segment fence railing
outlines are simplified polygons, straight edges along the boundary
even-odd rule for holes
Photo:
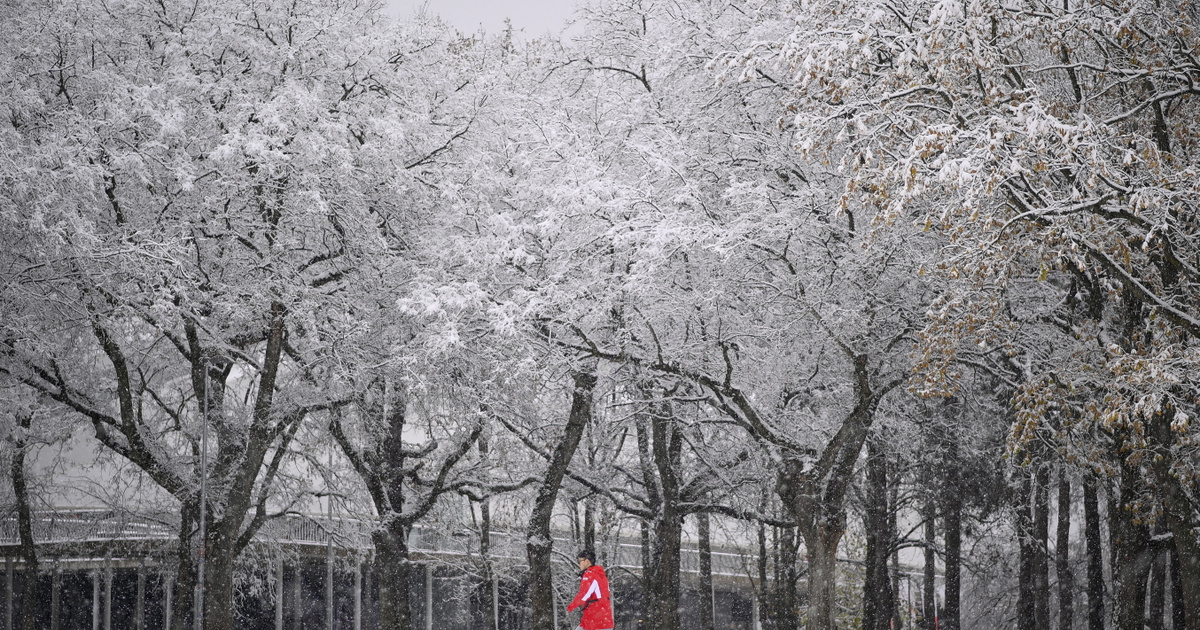
[[[33,537],[37,545],[56,545],[155,542],[169,545],[177,539],[179,528],[178,515],[169,513],[139,513],[97,508],[66,508],[34,512],[33,518]],[[265,522],[255,539],[274,544],[325,546],[332,542],[337,550],[369,552],[373,547],[371,535],[377,524],[373,520],[319,515],[288,515]],[[409,549],[417,553],[463,557],[478,555],[478,532],[455,528],[415,527],[410,536]],[[489,540],[489,554],[493,559],[523,564],[525,560],[525,542],[523,534],[509,531],[492,531]],[[744,578],[747,566],[753,566],[755,555],[738,551],[714,550],[712,556],[713,575]],[[620,542],[608,548],[608,565],[636,571],[641,569],[641,547],[638,543]],[[10,549],[7,555],[14,555],[12,548],[20,544],[16,518],[0,518],[0,546]],[[686,544],[682,550],[681,570],[686,573],[699,573],[699,550]],[[573,548],[573,542],[568,536],[554,536],[563,548]]]

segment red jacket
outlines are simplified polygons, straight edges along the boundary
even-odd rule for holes
[[[609,586],[605,571],[601,566],[593,565],[583,572],[578,593],[568,606],[568,611],[572,611],[581,606],[584,606],[580,627],[586,630],[605,630],[614,628],[613,614],[611,604]]]

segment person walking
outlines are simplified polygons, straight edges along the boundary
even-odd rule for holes
[[[581,619],[576,630],[610,630],[615,628],[608,581],[604,568],[595,564],[595,553],[590,550],[582,550],[577,555],[579,567],[581,571],[581,581],[578,593],[567,607],[568,612],[572,612],[577,608],[583,607]]]

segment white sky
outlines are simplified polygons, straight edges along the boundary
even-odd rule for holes
[[[511,18],[514,28],[523,30],[526,37],[535,37],[548,31],[556,33],[563,28],[575,5],[575,0],[387,0],[389,12],[402,17],[412,13],[425,4],[430,13],[439,15],[453,26],[466,33],[473,33],[482,28],[489,33],[497,33],[503,29],[505,17]]]

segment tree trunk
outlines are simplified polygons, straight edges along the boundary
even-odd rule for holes
[[[780,536],[779,552],[777,556],[778,570],[778,578],[776,586],[776,597],[777,603],[776,618],[776,630],[798,630],[799,624],[797,582],[798,582],[797,565],[799,540],[793,528],[781,528],[777,530]]]
[[[490,553],[491,514],[490,507],[490,497],[484,495],[480,502],[480,558],[481,578],[477,588],[478,598],[482,611],[483,623],[479,626],[487,630],[497,630],[498,621],[495,612],[497,606],[496,595],[493,591],[493,581],[495,577],[495,571]],[[486,460],[489,450],[489,445],[487,440],[481,437],[478,441],[477,446],[481,459]]]
[[[29,444],[28,435],[32,421],[32,413],[18,412],[15,417],[21,430],[19,438],[13,441],[13,451],[10,470],[17,511],[19,546],[19,553],[23,560],[20,630],[35,630],[35,613],[39,598],[38,588],[39,566],[37,551],[33,534],[33,521],[25,470],[26,451]]]
[[[205,579],[204,618],[206,629],[221,630],[235,630],[234,584],[234,567],[237,554],[233,550],[236,543],[228,541],[227,537],[222,535],[220,526],[208,530],[210,543],[205,546],[207,555]]]
[[[845,528],[844,517],[837,515],[832,518],[818,520],[814,527],[802,527],[808,565],[809,604],[807,630],[837,630],[836,617],[837,549]]]
[[[642,584],[640,601],[641,611],[639,622],[639,627],[646,627],[647,621],[652,615],[652,604],[650,596],[652,585],[655,580],[653,563],[651,559],[651,549],[652,545],[650,527],[649,522],[642,518],[639,522],[640,548],[642,564]]]
[[[943,506],[945,549],[945,603],[940,628],[944,630],[959,630],[961,626],[960,616],[961,612],[961,545],[962,523],[962,503],[949,495]],[[956,462],[954,470],[958,470]],[[956,488],[957,483],[950,486]],[[951,476],[957,478],[956,473]]]
[[[937,613],[936,600],[936,587],[935,583],[936,575],[936,506],[931,500],[926,506],[925,511],[923,561],[922,604],[922,615],[924,627],[929,630],[934,630]]]
[[[195,605],[196,567],[193,557],[193,545],[194,535],[198,530],[199,507],[198,509],[198,494],[195,501],[184,502],[181,508],[181,519],[176,551],[176,559],[177,569],[173,589],[171,620],[171,630],[191,630],[193,626],[193,617]]]
[[[1186,606],[1183,600],[1182,577],[1180,573],[1181,569],[1177,550],[1173,544],[1169,550],[1169,568],[1171,579],[1172,611],[1172,630],[1187,630],[1186,617]]]
[[[1165,630],[1165,602],[1167,575],[1165,557],[1164,553],[1157,551],[1153,555],[1149,578],[1148,594],[1149,598],[1147,609],[1146,630]]]
[[[892,551],[891,559],[892,587],[895,605],[892,614],[895,624],[893,630],[903,630],[905,620],[907,616],[901,608],[903,604],[900,599],[900,587],[901,572],[898,525],[897,527],[899,498],[899,484],[892,484],[889,494],[889,502],[892,507],[889,511],[888,518],[888,538]]]
[[[1072,630],[1074,618],[1074,580],[1069,561],[1070,519],[1071,506],[1070,483],[1064,466],[1059,466],[1056,535],[1056,552],[1055,563],[1058,582],[1059,608],[1059,617],[1058,626],[1059,630]]]
[[[1017,630],[1039,630],[1036,620],[1036,597],[1034,593],[1036,566],[1036,546],[1033,517],[1034,487],[1028,470],[1022,469],[1017,473],[1020,477],[1016,500],[1016,533],[1018,540],[1019,565],[1017,611]]]
[[[700,630],[714,630],[714,590],[712,570],[712,558],[710,524],[710,517],[708,513],[702,512],[697,514],[700,596]]]
[[[409,528],[398,519],[392,519],[374,532],[372,537],[375,547],[375,559],[376,577],[378,581],[380,630],[411,630],[413,621],[411,605],[409,600],[410,582],[414,574],[413,565],[409,558],[408,538]]]
[[[582,539],[584,548],[591,550],[596,553],[596,539],[594,498],[590,496],[583,499],[584,522]]]
[[[1136,496],[1139,485],[1139,472],[1122,463],[1119,496],[1110,499],[1109,508],[1116,625],[1117,630],[1143,630],[1146,594],[1146,581],[1150,567],[1152,555],[1148,528],[1143,524],[1133,522],[1137,516],[1130,506]]]
[[[770,594],[768,579],[768,551],[766,541],[766,525],[760,521],[757,528],[757,536],[758,548],[757,563],[758,585],[757,596],[759,600],[760,615],[769,620],[775,618],[772,611],[774,598]],[[762,506],[765,507],[765,499]]]
[[[845,497],[854,475],[854,469],[868,435],[881,392],[872,392],[867,355],[855,355],[853,359],[856,399],[856,405],[810,469],[806,470],[804,461],[796,453],[787,453],[777,476],[776,491],[804,538],[809,565],[809,605],[807,619],[807,630],[836,630],[837,548],[845,529]]]
[[[652,505],[657,505],[654,516],[650,559],[654,578],[646,595],[651,599],[647,627],[653,630],[680,630],[679,610],[681,546],[683,514],[680,509],[680,482],[679,477],[683,439],[678,435],[670,403],[665,403],[650,412],[650,448],[652,466],[643,465]]]
[[[1035,494],[1033,519],[1035,547],[1034,552],[1034,575],[1035,619],[1038,628],[1050,629],[1050,608],[1049,553],[1049,505],[1050,467],[1044,463],[1039,465],[1035,477]]]
[[[1200,629],[1200,545],[1194,533],[1195,523],[1191,502],[1181,482],[1171,471],[1171,447],[1175,441],[1170,425],[1175,413],[1172,409],[1167,409],[1157,415],[1149,422],[1150,434],[1156,444],[1155,449],[1161,457],[1154,458],[1151,465],[1158,488],[1166,523],[1171,533],[1180,566],[1179,577],[1187,628]]]
[[[889,520],[886,456],[878,437],[868,439],[864,518],[866,535],[864,593],[863,600],[863,630],[889,630],[896,605],[887,563],[891,544]]]
[[[553,452],[545,477],[539,488],[530,517],[526,533],[526,547],[530,576],[531,630],[554,630],[554,605],[552,575],[552,541],[550,527],[553,510],[564,476],[576,450],[591,414],[592,396],[596,381],[595,375],[585,372],[574,372],[572,404],[563,435]]]
[[[1083,478],[1083,496],[1085,525],[1084,529],[1087,565],[1088,630],[1104,630],[1104,587],[1102,545],[1097,487],[1099,483],[1095,477],[1089,475]]]

